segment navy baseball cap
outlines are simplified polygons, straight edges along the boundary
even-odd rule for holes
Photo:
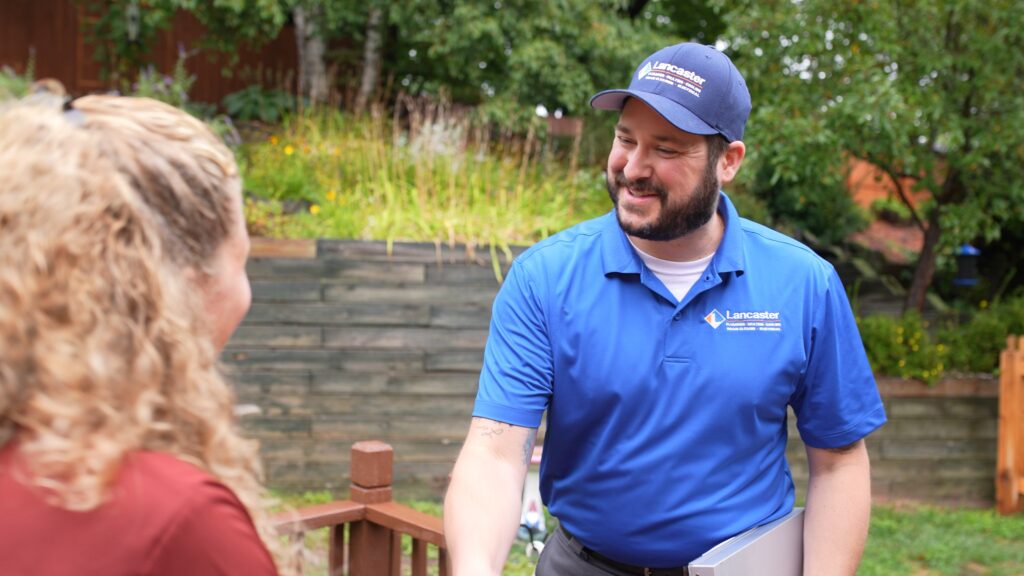
[[[751,109],[750,95],[743,77],[726,55],[713,47],[694,43],[683,43],[661,49],[644,60],[634,73],[628,89],[605,90],[593,96],[589,104],[596,109],[621,110],[629,97],[636,98],[647,104],[680,130],[700,135],[721,134],[730,142],[742,139],[745,125]]]

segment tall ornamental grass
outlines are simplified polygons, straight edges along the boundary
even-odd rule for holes
[[[247,218],[251,232],[272,237],[342,238],[395,241],[418,241],[504,248],[514,244],[527,244],[610,209],[602,171],[596,167],[578,170],[554,152],[555,140],[539,137],[532,129],[526,137],[508,138],[439,106],[408,106],[394,116],[357,117],[333,111],[294,116],[267,138],[241,146],[238,153],[247,195]]]

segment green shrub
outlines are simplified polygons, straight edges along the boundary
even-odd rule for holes
[[[990,306],[982,300],[978,310],[966,319],[949,320],[930,334],[928,324],[915,312],[900,317],[872,316],[857,319],[861,335],[870,363],[877,374],[917,379],[931,384],[941,377],[946,370],[970,373],[992,373],[998,371],[1000,352],[1005,348],[1007,335],[1024,335],[1024,297],[1016,297]]]
[[[945,358],[948,353],[948,347],[943,343],[934,344],[928,332],[928,324],[916,313],[908,313],[900,317],[895,317],[879,315],[859,318],[858,323],[867,354],[872,367],[876,373],[908,379],[917,379],[930,384],[938,380],[945,371]]]
[[[257,84],[255,84],[225,96],[222,100],[222,104],[229,115],[238,120],[257,120],[270,124],[277,123],[281,118],[295,109],[295,99],[293,95],[279,90],[268,90]]]
[[[979,309],[968,322],[950,321],[939,333],[939,337],[949,348],[949,368],[954,370],[989,373],[995,371],[998,367],[1000,352],[1005,348],[1007,335],[1024,335],[1024,297],[1018,297],[990,306],[983,300]]]
[[[34,57],[29,61],[24,73],[20,74],[11,68],[7,66],[0,67],[0,101],[21,98],[28,94],[34,79]]]

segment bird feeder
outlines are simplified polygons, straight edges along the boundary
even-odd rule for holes
[[[953,281],[954,285],[967,287],[974,286],[978,283],[977,262],[981,251],[970,245],[965,243],[956,249],[955,256],[957,268],[956,275]]]

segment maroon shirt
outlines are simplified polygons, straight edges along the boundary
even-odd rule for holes
[[[274,562],[257,534],[248,513],[234,494],[209,474],[169,454],[139,451],[126,457],[110,499],[92,511],[74,512],[47,504],[39,488],[26,485],[17,473],[19,457],[12,441],[0,450],[0,574],[5,576],[38,575],[231,575],[276,576]]]

